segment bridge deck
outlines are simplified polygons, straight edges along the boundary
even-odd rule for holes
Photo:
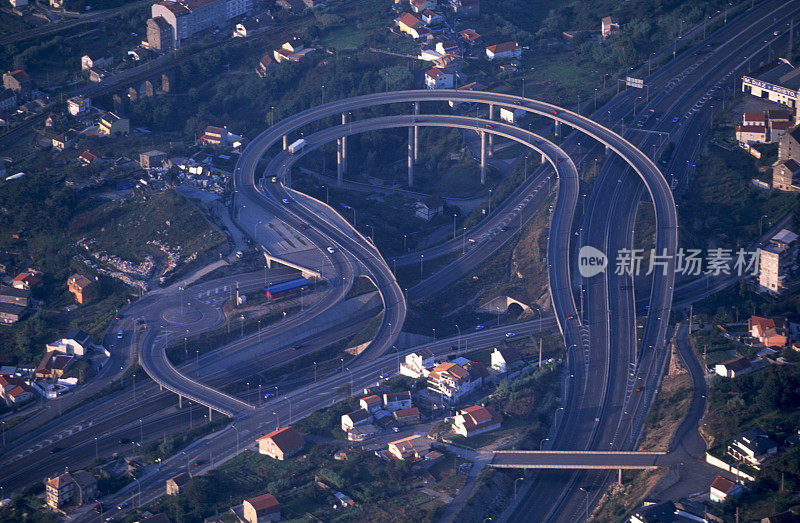
[[[496,451],[489,466],[500,468],[560,469],[607,469],[611,470],[624,469],[647,469],[662,466],[669,466],[669,459],[665,459],[667,454],[660,452],[627,452],[575,451]]]

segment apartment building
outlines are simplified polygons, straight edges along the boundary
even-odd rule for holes
[[[221,28],[235,18],[242,16],[253,9],[253,0],[162,0],[154,4],[151,8],[151,18],[148,22],[148,42],[151,48],[162,50],[167,50],[180,47],[185,41],[206,30],[214,28]]]
[[[797,241],[798,235],[788,230],[783,229],[773,237],[765,247],[759,249],[759,286],[761,290],[776,294],[780,293],[784,287],[784,281],[797,260]]]

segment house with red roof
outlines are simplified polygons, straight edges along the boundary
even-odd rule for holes
[[[788,341],[788,321],[784,318],[780,318],[776,317],[770,318],[755,316],[751,316],[748,321],[749,334],[767,347],[785,347]]]
[[[12,287],[25,290],[30,290],[40,284],[42,280],[40,271],[26,271],[18,274],[12,281]]]
[[[84,150],[78,158],[79,163],[85,166],[91,165],[93,163],[98,159],[98,155],[94,153],[87,149],[88,150]]]
[[[464,367],[453,362],[444,362],[433,368],[428,376],[427,385],[428,390],[434,394],[439,396],[442,400],[455,403],[468,394],[478,389],[482,383],[482,379],[481,374],[478,369],[473,373]]]
[[[605,16],[601,21],[601,35],[603,39],[605,39],[611,36],[620,32],[620,27],[619,23],[613,20],[611,16]]]
[[[395,20],[395,23],[400,31],[409,35],[416,39],[427,37],[430,35],[430,30],[426,28],[420,19],[410,13],[405,13]]]
[[[361,408],[371,413],[373,413],[382,407],[382,400],[380,396],[373,394],[360,399],[359,404]]]
[[[469,45],[475,45],[479,43],[481,39],[481,35],[473,29],[466,29],[459,32],[459,36],[463,41]]]
[[[19,376],[9,375],[0,375],[0,398],[4,399],[9,404],[20,404],[35,398],[35,390]]]
[[[410,0],[410,6],[411,10],[415,13],[421,13],[427,9],[431,9],[431,8],[435,7],[435,2],[428,0]]]
[[[398,424],[403,425],[408,425],[415,424],[420,422],[420,410],[416,407],[412,407],[407,409],[401,409],[394,412],[393,415]]]
[[[521,58],[522,47],[516,42],[509,41],[485,47],[486,56],[489,60],[500,59]]]
[[[258,450],[260,454],[267,455],[278,460],[283,460],[299,452],[304,446],[305,440],[297,430],[290,426],[277,429],[261,437],[257,440]]]
[[[455,74],[446,68],[434,67],[425,72],[425,84],[428,89],[450,89],[454,87]]]
[[[452,427],[454,433],[467,437],[491,431],[500,428],[502,421],[502,416],[495,411],[490,407],[474,405],[462,410],[454,417]]]
[[[243,501],[243,510],[244,520],[248,523],[262,523],[270,521],[281,521],[280,504],[276,498],[271,494],[267,493],[256,497],[248,499]]]
[[[710,487],[710,500],[713,502],[721,502],[728,498],[728,496],[737,497],[743,492],[743,487],[726,478],[718,475],[711,484]]]

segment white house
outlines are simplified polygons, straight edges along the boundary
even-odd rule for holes
[[[344,432],[346,432],[356,426],[366,424],[371,422],[373,418],[371,414],[366,410],[361,408],[357,410],[341,416],[341,427]]]
[[[415,39],[419,39],[430,35],[430,30],[426,28],[422,22],[416,17],[410,13],[405,13],[395,20],[395,22],[401,32],[411,35]]]
[[[415,216],[424,220],[429,221],[443,212],[444,203],[442,199],[435,196],[428,196],[416,203]]]
[[[713,502],[722,502],[729,496],[738,497],[744,489],[741,486],[728,479],[721,476],[717,476],[710,486],[710,500]]]
[[[436,25],[444,21],[444,17],[438,13],[430,9],[425,9],[421,14],[421,19],[427,26],[431,26]]]
[[[374,394],[360,399],[359,404],[362,409],[368,411],[369,413],[373,413],[382,407],[382,402],[381,398],[377,395]]]
[[[384,393],[383,396],[384,409],[387,411],[392,412],[403,409],[407,409],[412,407],[412,397],[410,391],[403,391],[405,392],[391,393]]]
[[[495,411],[490,407],[479,406],[475,405],[462,410],[454,417],[452,427],[454,432],[463,436],[468,437],[500,428],[502,421],[502,416]]]
[[[92,102],[90,97],[82,95],[78,95],[67,100],[67,109],[70,115],[77,116],[85,114],[89,111]]]
[[[447,401],[456,402],[464,396],[478,389],[482,385],[482,380],[479,376],[471,374],[468,369],[454,362],[444,362],[433,368],[428,376],[427,387],[432,393],[439,395],[443,399],[447,398]]]
[[[440,55],[451,54],[460,54],[460,49],[458,43],[454,40],[447,40],[443,41],[437,42],[435,49]]]
[[[521,58],[522,47],[518,43],[509,41],[489,46],[485,48],[486,56],[490,60],[505,58]]]
[[[70,329],[65,337],[46,345],[47,352],[54,351],[80,357],[85,356],[87,351],[91,346],[91,340],[89,335],[83,331],[78,329]]]
[[[407,355],[404,362],[400,364],[400,374],[411,377],[416,379],[428,376],[430,370],[435,364],[434,355],[431,350],[426,348]]]
[[[501,373],[508,372],[519,367],[524,366],[524,363],[516,350],[508,348],[501,349],[495,348],[491,355],[491,368]]]
[[[88,55],[88,54],[81,57],[81,66],[82,70],[99,69],[101,70],[110,67],[113,63],[113,57],[104,54]]]
[[[428,89],[450,89],[454,87],[455,76],[452,72],[444,68],[434,67],[425,72],[425,84]]]
[[[753,429],[742,434],[736,437],[727,449],[727,453],[735,459],[739,461],[743,461],[757,468],[768,458],[777,454],[778,446],[767,434],[759,429]]]
[[[741,357],[736,359],[717,364],[715,367],[715,373],[720,376],[729,378],[733,378],[746,373],[752,370],[752,368],[749,360],[745,357]]]

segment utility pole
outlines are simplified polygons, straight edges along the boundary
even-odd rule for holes
[[[541,368],[542,362],[542,339],[540,336],[539,343],[539,368]]]

